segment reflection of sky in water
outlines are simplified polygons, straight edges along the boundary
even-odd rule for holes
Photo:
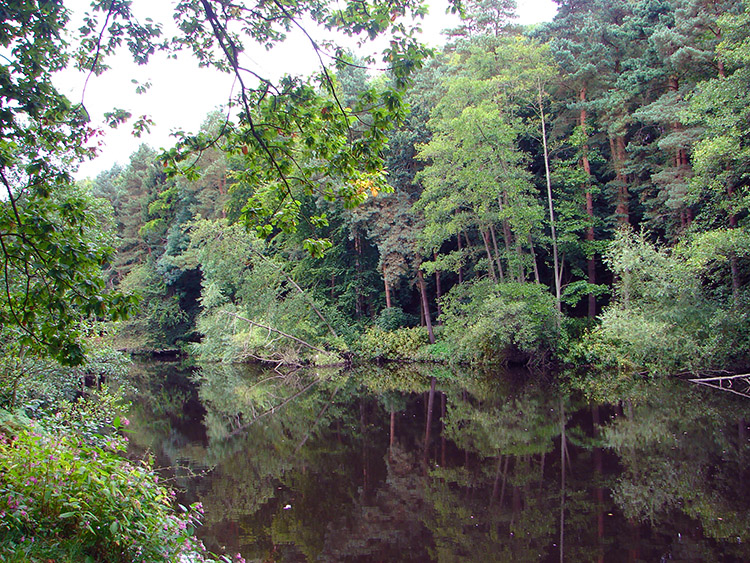
[[[559,561],[561,550],[566,561],[750,560],[746,531],[750,522],[745,419],[750,419],[750,403],[712,390],[698,390],[680,382],[640,388],[619,406],[596,406],[559,389],[524,384],[529,374],[458,374],[442,367],[364,367],[355,372],[280,375],[216,366],[202,371],[197,392],[175,364],[148,366],[133,414],[133,451],[154,450],[158,464],[169,465],[185,502],[201,501],[206,509],[205,525],[198,532],[210,548],[242,553],[248,560],[283,561]],[[424,442],[429,400],[430,376],[436,377],[429,445]]]

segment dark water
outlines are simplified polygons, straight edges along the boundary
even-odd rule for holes
[[[750,561],[750,454],[746,421],[750,419],[750,400],[677,381],[632,386],[614,404],[595,404],[571,388],[524,372],[483,374],[431,367],[370,367],[349,371],[280,373],[218,366],[189,369],[174,363],[137,364],[140,394],[133,406],[131,438],[134,455],[150,450],[187,503],[199,501],[205,506],[205,524],[198,532],[210,549],[242,554],[248,561],[603,561]]]

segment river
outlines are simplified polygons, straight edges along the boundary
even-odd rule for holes
[[[131,456],[151,454],[184,503],[202,502],[205,512],[204,525],[196,531],[211,550],[241,554],[249,561],[445,562],[532,561],[750,561],[750,448],[747,434],[750,400],[680,381],[631,384],[620,400],[597,403],[569,385],[556,385],[553,378],[520,370],[486,373],[432,366],[367,366],[351,370],[277,371],[225,366],[191,366],[167,362],[136,363],[132,369],[140,391],[130,414]]]

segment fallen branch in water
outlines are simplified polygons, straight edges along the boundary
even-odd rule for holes
[[[257,250],[253,249],[253,251],[256,255],[267,263],[277,268],[280,273],[285,277],[288,282],[292,284],[307,302],[312,309],[321,320],[322,322],[326,324],[332,336],[338,339],[338,335],[332,326],[315,305],[312,300],[298,284],[294,281],[292,277],[283,270],[280,265],[276,264],[267,257]]]
[[[290,339],[318,352],[325,354],[329,353],[307,342],[298,338],[268,326],[251,320],[234,313],[227,311],[221,311],[226,314],[246,322],[251,325],[273,332]]]
[[[739,374],[735,375],[722,376],[688,379],[686,381],[729,392],[746,398],[750,398],[750,374]],[[738,384],[738,389],[734,388],[735,380]]]

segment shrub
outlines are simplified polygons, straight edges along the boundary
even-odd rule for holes
[[[368,329],[357,343],[357,354],[365,359],[413,360],[418,359],[420,348],[429,344],[427,329],[423,327],[403,328],[391,331],[386,331],[376,326]]]
[[[399,307],[390,307],[382,310],[375,321],[376,326],[385,331],[393,331],[401,328],[413,326],[418,320],[412,315],[407,314]]]
[[[731,289],[729,254],[748,256],[750,243],[735,233],[717,232],[699,236],[672,249],[660,249],[641,236],[626,230],[618,233],[605,258],[608,265],[616,275],[616,298],[599,317],[599,326],[583,333],[579,343],[572,347],[571,362],[595,367],[603,374],[639,373],[658,376],[690,372],[697,373],[713,369],[744,369],[748,362],[750,325],[749,300],[746,288]]]
[[[0,425],[0,560],[23,561],[51,558],[60,561],[148,562],[185,560],[206,561],[207,552],[192,534],[199,521],[201,509],[198,505],[177,515],[172,508],[175,495],[160,484],[149,464],[128,462],[110,448],[93,445],[72,435],[59,432],[46,432],[39,427],[8,433],[8,424]]]
[[[63,366],[55,360],[26,353],[11,341],[0,346],[0,406],[11,410],[22,405],[50,406],[73,400],[80,394],[85,384],[100,387],[103,382],[120,387],[129,386],[127,374],[131,359],[102,341],[90,340],[87,344],[86,356],[82,365],[74,367]]]
[[[534,362],[541,362],[557,347],[562,334],[559,327],[559,318],[553,297],[544,286],[536,284],[502,283],[480,282],[455,286],[444,298],[442,318],[445,326],[445,338],[454,344],[457,359],[484,362],[500,362],[516,358]]]

